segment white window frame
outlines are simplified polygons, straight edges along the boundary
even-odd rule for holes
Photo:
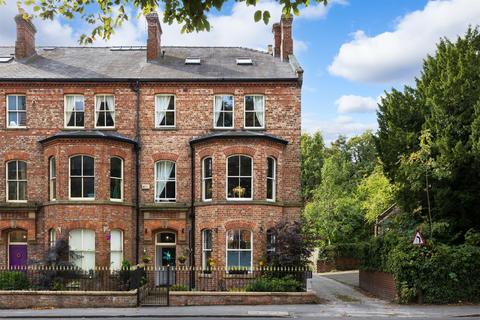
[[[270,156],[268,158],[267,156],[267,161],[266,180],[266,197],[267,201],[275,202],[276,201],[276,197],[277,171],[277,162],[275,158]],[[268,174],[268,162],[269,158],[273,160],[273,177],[269,177]],[[272,180],[272,198],[268,198],[268,182]]]
[[[177,194],[177,164],[175,161],[167,160],[159,160],[154,163],[154,202],[157,203],[172,202],[176,202]],[[169,182],[173,181],[175,182],[175,198],[161,198],[157,199],[157,181],[162,181]],[[172,180],[168,177],[167,180],[157,180],[157,174],[158,176],[157,169],[157,163],[159,163],[160,162],[170,162],[174,164],[174,168],[175,178],[176,179]]]
[[[231,229],[227,230],[226,234],[226,238],[225,247],[226,248],[225,253],[225,264],[227,268],[227,270],[236,268],[240,268],[238,266],[234,267],[228,265],[228,252],[231,251],[239,252],[244,251],[249,251],[250,253],[250,267],[248,271],[251,272],[253,267],[253,260],[254,254],[253,256],[254,250],[253,237],[253,233],[251,230],[245,229],[239,228],[241,229]],[[228,246],[228,236],[230,231],[235,232],[242,231],[246,231],[250,233],[250,242],[251,248],[249,249],[229,249]]]
[[[213,96],[213,125],[214,129],[233,129],[235,126],[235,96],[231,94],[218,94]],[[220,127],[216,125],[216,109],[215,111],[216,99],[218,97],[224,97],[227,96],[232,97],[232,112],[231,110],[232,116],[232,124],[230,127],[220,126]],[[228,111],[219,111],[222,112],[230,112]]]
[[[51,228],[49,231],[48,235],[49,237],[49,248],[53,248],[55,246],[57,238],[56,230],[55,228]]]
[[[110,199],[110,201],[122,202],[124,199],[124,160],[118,156],[114,156],[110,158],[110,169],[109,182],[111,187],[111,179],[120,180],[120,198],[111,198],[111,194],[112,190],[111,191],[109,187]],[[120,161],[121,166],[120,177],[112,177],[111,172],[111,160],[114,158],[119,159]]]
[[[56,158],[52,155],[49,159],[49,197],[50,201],[54,201],[56,200],[57,188],[57,184],[56,186],[57,180],[56,171],[57,166],[56,165]],[[53,164],[54,162],[55,170],[53,170],[52,162]],[[55,189],[55,193],[53,192]]]
[[[22,160],[11,160],[7,162],[6,163],[5,168],[6,192],[5,197],[6,195],[6,201],[8,202],[19,203],[26,203],[28,198],[28,165],[26,161]],[[8,165],[13,162],[16,162],[16,177],[13,181],[8,178]],[[15,182],[17,186],[17,190],[16,199],[9,199],[9,182]],[[19,179],[18,176],[18,166],[19,162],[24,162],[25,164],[26,170],[26,179]],[[18,187],[21,182],[25,182],[25,200],[19,200],[19,187]]]
[[[88,229],[74,229],[69,232],[69,243],[70,245],[71,233],[71,232],[76,231],[81,231],[81,246],[80,250],[69,250],[69,261],[71,261],[71,257],[70,252],[72,251],[76,253],[78,252],[81,253],[94,253],[94,257],[93,262],[94,260],[94,266],[93,266],[95,269],[96,253],[95,255],[96,241],[96,233],[94,230]],[[85,244],[84,237],[85,231],[89,231],[93,232],[94,238],[94,249],[87,249],[85,248]],[[82,264],[81,269],[86,271],[92,269],[86,269],[85,266],[85,261],[83,257],[79,259],[82,259]]]
[[[69,185],[69,199],[72,200],[91,201],[95,200],[96,195],[95,184],[95,157],[93,157],[89,155],[80,154],[78,155],[73,155],[69,157],[68,177]],[[82,197],[72,197],[71,194],[71,159],[78,156],[82,156],[82,172],[80,176],[74,176],[72,177],[78,178],[82,178],[82,189],[81,191]],[[92,197],[83,197],[83,189],[84,187],[83,178],[94,178],[94,196]],[[93,176],[84,176],[83,173],[83,157],[89,157],[93,159],[94,165],[94,172]]]
[[[114,229],[110,230],[110,269],[114,270],[119,270],[121,269],[124,255],[124,239],[123,230],[119,229]],[[119,232],[120,234],[120,250],[114,250],[112,247],[112,235],[111,237],[112,232]],[[120,258],[121,256],[120,262],[120,266],[117,268],[113,266],[112,255],[112,253],[120,253]]]
[[[154,105],[155,111],[154,109],[155,114],[154,121],[155,121],[154,125],[156,129],[157,128],[161,129],[165,128],[169,129],[170,128],[176,128],[176,116],[177,112],[176,105],[176,96],[173,94],[156,94],[155,97],[155,107]],[[172,110],[168,110],[158,111],[157,108],[157,97],[160,97],[158,96],[169,97],[173,97],[174,109]],[[158,122],[158,113],[161,113],[159,112],[165,113],[165,118],[167,112],[173,112],[174,116],[174,124],[172,125],[160,125]]]
[[[19,125],[10,125],[9,118],[9,112],[13,112],[17,113],[17,122],[18,120],[18,114],[21,113],[25,113],[25,122],[27,122],[27,114],[26,99],[26,95],[22,94],[9,94],[11,95],[6,95],[6,124],[7,128],[12,129],[20,129],[27,128],[27,125],[23,126]],[[9,97],[13,97],[12,96],[16,97],[16,109],[14,110],[9,110]],[[19,110],[18,107],[18,97],[24,97],[25,105],[25,110]]]
[[[116,123],[116,106],[115,95],[111,94],[97,94],[96,96],[95,94],[94,115],[94,127],[98,129],[115,129]],[[106,101],[106,97],[112,97],[113,99],[113,109],[108,111],[104,110],[97,110],[97,99],[102,98],[103,98],[104,104]],[[108,113],[112,114],[113,124],[113,126],[101,126],[97,125],[97,123],[98,117],[100,113],[104,113],[106,114]]]
[[[247,129],[256,129],[258,130],[265,129],[265,117],[266,101],[265,96],[260,94],[248,94],[244,96],[244,128]],[[249,126],[246,125],[246,116],[247,112],[250,113],[255,113],[255,111],[247,111],[246,108],[246,98],[249,97],[262,97],[263,99],[263,104],[262,121],[262,125],[261,127]]]
[[[202,248],[202,268],[203,270],[207,270],[209,266],[208,267],[208,262],[206,258],[206,252],[210,252],[212,258],[213,250],[213,230],[211,229],[203,229],[201,234]],[[211,243],[212,247],[210,248],[206,248],[206,239],[205,235],[207,231],[209,231],[211,236]]]
[[[68,95],[64,95],[64,128],[69,129],[84,129],[85,127],[85,118],[86,112],[85,99],[84,95],[78,94],[66,94]],[[83,102],[84,109],[83,110],[84,115],[83,120],[83,126],[68,126],[67,112],[71,112],[66,110],[67,104],[67,97],[74,97],[75,100],[80,97],[82,98]],[[77,113],[77,111],[72,111],[72,113]]]
[[[226,185],[225,183],[226,199],[229,201],[249,201],[253,200],[254,194],[254,178],[253,174],[254,170],[254,164],[253,157],[243,154],[235,154],[227,157],[226,166]],[[228,180],[230,176],[228,174],[228,165],[229,159],[237,156],[244,156],[250,158],[251,162],[251,175],[249,176],[232,176],[232,178],[246,178],[250,177],[251,181],[251,196],[248,198],[230,198],[228,195]]]
[[[202,201],[209,202],[207,201],[212,201],[213,197],[213,158],[210,156],[208,156],[202,159]],[[205,166],[205,161],[208,159],[210,159],[212,163],[212,174],[210,177],[206,177],[205,174],[206,173]],[[204,183],[208,180],[210,180],[212,183],[212,197],[210,198],[206,198],[206,183]]]

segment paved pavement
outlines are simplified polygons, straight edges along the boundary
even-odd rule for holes
[[[314,275],[311,288],[325,301],[321,304],[315,305],[244,306],[213,306],[191,307],[175,307],[115,309],[104,308],[100,309],[63,309],[41,310],[0,310],[0,319],[25,319],[34,317],[40,319],[117,319],[121,318],[136,319],[188,319],[192,320],[210,318],[230,320],[235,319],[278,319],[291,318],[308,320],[339,319],[349,318],[375,320],[403,318],[414,319],[480,319],[480,305],[463,306],[399,305],[389,303],[381,300],[365,296],[354,288],[355,282],[355,275],[351,273],[338,273],[326,275]]]

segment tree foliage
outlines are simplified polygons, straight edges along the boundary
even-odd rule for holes
[[[321,181],[321,172],[325,155],[325,147],[322,135],[318,131],[312,135],[306,134],[302,134],[301,139],[301,144],[302,166],[301,170],[302,192],[303,199],[307,201],[311,199],[314,191]]]
[[[129,8],[133,7],[134,11],[144,15],[161,9],[163,13],[163,22],[170,24],[177,22],[182,26],[182,32],[189,32],[209,31],[211,27],[208,15],[223,8],[228,0],[193,0],[189,1],[167,0],[74,0],[67,1],[60,0],[17,0],[19,11],[25,13],[25,18],[38,17],[51,20],[56,16],[61,16],[67,19],[79,18],[93,27],[89,35],[82,34],[79,41],[84,44],[93,43],[97,38],[109,39],[116,29],[125,21],[130,20]],[[313,4],[308,0],[275,0],[282,6],[282,13],[288,15],[293,14],[300,15],[300,8]],[[269,11],[256,10],[252,18],[257,22],[261,20],[267,25],[271,15]],[[236,2],[243,2],[248,6],[254,6],[258,5],[258,0],[236,0]],[[327,5],[328,0],[314,0],[313,3]],[[5,4],[5,0],[0,0],[0,5]]]
[[[431,212],[434,221],[445,223],[452,234],[465,233],[470,227],[480,227],[480,159],[478,147],[480,143],[480,39],[479,28],[470,28],[464,37],[460,37],[454,43],[444,38],[438,43],[436,54],[425,59],[420,77],[416,81],[416,88],[407,87],[401,92],[394,90],[386,95],[380,104],[378,116],[379,127],[377,143],[380,158],[387,176],[398,188],[400,206],[407,212],[417,213],[419,217],[426,217],[430,200]]]

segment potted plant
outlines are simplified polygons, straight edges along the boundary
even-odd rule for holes
[[[148,264],[151,260],[149,256],[145,255],[142,257],[142,262],[146,264]]]
[[[206,274],[211,274],[212,272],[212,270],[215,264],[215,260],[211,257],[207,260],[207,265],[205,270],[203,270],[203,273]]]
[[[180,264],[182,265],[186,262],[187,258],[184,256],[182,255],[177,258]]]

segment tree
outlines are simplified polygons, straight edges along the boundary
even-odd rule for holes
[[[215,10],[220,11],[228,0],[195,0],[191,1],[151,0],[73,0],[69,1],[59,0],[18,0],[19,11],[25,13],[25,19],[37,16],[43,19],[52,19],[58,15],[68,19],[79,17],[93,27],[90,35],[83,34],[80,38],[80,42],[84,44],[94,42],[96,38],[109,39],[117,27],[130,18],[128,12],[129,5],[138,10],[144,15],[157,11],[161,6],[163,11],[163,22],[170,24],[177,22],[182,25],[182,32],[209,31],[210,27],[207,14]],[[311,4],[310,0],[275,0],[281,5],[283,14],[289,15],[292,13],[296,15],[300,14],[300,8]],[[253,17],[256,22],[262,20],[266,25],[269,21],[271,13],[267,10],[263,11],[257,10]],[[255,6],[259,0],[236,0],[236,2],[243,2],[248,6]],[[326,5],[329,0],[313,0],[314,3]],[[5,4],[6,0],[0,0],[0,4]]]
[[[305,201],[308,201],[312,198],[314,189],[321,183],[321,172],[325,155],[325,147],[321,132],[317,132],[312,135],[306,134],[302,134],[301,139],[301,144],[302,166],[301,171],[302,191],[302,195]]]
[[[469,29],[464,37],[459,37],[455,43],[443,38],[439,43],[435,55],[426,58],[415,88],[405,87],[404,92],[392,91],[382,100],[378,116],[379,128],[377,145],[385,173],[398,186],[400,203],[405,212],[418,212],[422,216],[427,216],[430,208],[433,221],[442,222],[448,225],[452,235],[463,234],[472,227],[479,228],[480,221],[480,159],[478,146],[480,142],[480,35],[478,27]]]
[[[380,214],[395,202],[395,188],[384,175],[381,165],[377,164],[374,169],[371,175],[361,180],[357,187],[356,193],[360,203],[360,205],[364,213],[365,219],[368,223],[373,224],[376,220],[379,214]]]

